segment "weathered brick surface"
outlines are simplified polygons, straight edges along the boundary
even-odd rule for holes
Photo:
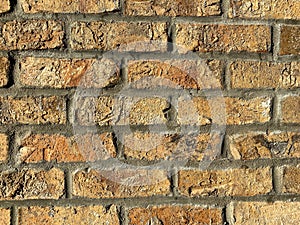
[[[64,195],[64,173],[60,170],[55,168],[47,171],[39,170],[24,170],[13,172],[1,172],[0,177],[0,188],[1,190],[0,195],[0,199],[5,200],[14,200],[31,199],[58,199]]]
[[[223,224],[222,214],[222,210],[219,208],[206,208],[198,206],[181,205],[177,206],[172,206],[166,205],[168,206],[153,206],[145,208],[133,208],[129,210],[129,224],[132,225],[157,224],[170,224],[174,225],[189,224],[205,224],[216,225]]]
[[[43,12],[54,13],[77,13],[75,12],[84,13],[95,13],[108,12],[113,11],[119,9],[119,0],[103,0],[99,1],[97,0],[81,1],[77,0],[77,1],[64,0],[56,1],[47,0],[45,1],[41,0],[35,1],[37,0],[21,0],[22,7],[25,13],[39,13]]]
[[[280,55],[299,55],[300,53],[300,26],[287,26],[287,25],[281,27],[280,40]]]
[[[0,208],[0,219],[1,217],[0,225],[9,225],[10,223],[10,209],[8,208]]]
[[[92,170],[89,172],[80,171],[76,173],[73,177],[73,195],[75,196],[91,198],[114,198],[137,197],[143,197],[159,195],[166,195],[170,194],[170,182],[167,176],[167,172],[160,170],[116,169],[114,170]]]
[[[47,87],[56,88],[64,88],[81,86],[83,87],[104,88],[115,84],[119,81],[120,73],[118,65],[110,59],[103,59],[99,60],[95,59],[66,59],[44,58],[26,57],[21,60],[20,67],[20,85],[41,88]]]
[[[75,119],[74,123],[77,123],[81,125],[112,125],[118,124],[119,125],[139,125],[162,124],[167,122],[167,119],[165,117],[165,110],[169,108],[169,104],[167,100],[163,98],[155,97],[127,97],[117,96],[114,98],[110,96],[101,96],[99,97],[87,97],[79,98],[74,104],[74,108],[76,109],[74,113]]]
[[[222,52],[226,53],[235,52],[256,52],[258,53],[267,52],[270,50],[271,42],[271,32],[270,27],[262,25],[230,25],[220,24],[216,25],[202,24],[182,23],[176,25],[176,32],[177,34],[175,43],[178,47],[179,52],[184,53],[188,51],[194,51],[203,53],[208,52]]]
[[[125,3],[125,15],[136,16],[138,15],[143,16],[211,16],[220,15],[221,11],[221,5],[220,0],[203,0],[195,1],[197,0],[185,1],[174,1],[170,0],[154,1],[127,0],[126,0]]]
[[[10,0],[0,0],[0,13],[6,12],[10,10]]]
[[[222,136],[216,133],[212,134],[207,133],[199,134],[194,133],[189,133],[184,135],[180,134],[159,134],[149,133],[135,132],[125,136],[123,144],[124,144],[124,151],[125,157],[136,159],[157,160],[161,159],[170,160],[187,160],[200,161],[204,159],[213,159],[221,154],[221,150]]]
[[[300,170],[299,166],[286,166],[288,167],[284,167],[283,170],[282,191],[283,193],[298,194],[300,193]]]
[[[270,121],[270,115],[271,99],[267,97],[260,97],[247,99],[227,97],[219,97],[211,98],[195,97],[191,99],[187,99],[183,97],[179,99],[178,108],[178,120],[179,124],[186,125],[190,125],[194,124],[198,125],[217,124],[226,124],[230,125],[237,124],[241,124],[264,123]]]
[[[28,20],[26,21],[16,21],[0,22],[0,50],[17,50],[40,49],[52,49],[59,48],[63,46],[63,40],[64,34],[63,27],[62,23],[58,21],[48,20]]]
[[[36,206],[24,207],[20,207],[18,211],[18,215],[20,219],[18,224],[22,225],[41,224],[39,225],[60,224],[76,224],[83,225],[106,224],[110,224],[115,225],[120,224],[117,209],[115,205],[113,205],[106,207],[99,205],[94,206],[79,206],[69,207],[71,206],[63,207],[59,206],[45,207]]]
[[[277,1],[269,0],[231,0],[230,3],[229,17],[232,18],[236,17],[241,18],[251,18],[272,19],[300,19],[300,2],[297,0],[275,0]]]
[[[161,86],[165,86],[175,88],[200,89],[213,89],[222,87],[222,80],[221,76],[223,63],[221,61],[215,60],[198,61],[192,60],[167,60],[163,61],[157,60],[136,60],[134,61],[129,61],[128,66],[128,81],[132,87],[139,88],[151,88]]]
[[[0,57],[0,87],[2,87],[6,85],[7,85],[8,81],[8,77],[9,67],[10,64],[8,58],[4,57]]]
[[[6,134],[0,133],[0,163],[2,162],[6,162],[8,158],[9,154],[9,143],[8,136]]]
[[[271,169],[268,167],[264,168],[252,169],[235,169],[219,170],[211,171],[189,170],[183,170],[179,171],[179,181],[178,188],[180,193],[185,196],[216,196],[220,197],[227,196],[249,196],[262,195],[267,194],[272,191],[272,176]]]
[[[35,163],[44,161],[71,162],[85,162],[108,159],[116,156],[116,149],[113,142],[113,137],[111,133],[95,134],[90,134],[71,136],[73,137],[67,137],[62,135],[58,135],[39,134],[31,135],[25,138],[21,141],[20,146],[18,157],[18,162],[31,163]]]
[[[128,51],[167,51],[167,30],[166,23],[160,22],[110,22],[94,21],[92,22],[77,22],[72,24],[71,33],[71,47],[75,50],[82,50],[97,49],[105,51],[113,50]]]
[[[53,96],[47,97],[38,96],[40,97],[24,97],[20,98],[6,97],[0,97],[1,108],[0,117],[0,123],[5,124],[11,124],[15,123],[26,124],[65,124],[66,120],[66,110],[65,99],[62,97]]]
[[[240,89],[245,88],[280,88],[285,89],[292,88],[296,88],[300,87],[300,63],[295,61],[294,62],[282,63],[265,62],[255,61],[235,61],[230,64],[231,87]]]
[[[285,96],[281,101],[281,118],[282,122],[287,123],[299,123],[300,121],[300,110],[299,112],[300,104],[300,97],[298,96]]]
[[[299,202],[284,202],[278,201],[273,203],[261,202],[234,202],[230,204],[233,213],[231,219],[229,217],[230,225],[251,225],[255,224],[274,225],[281,225],[279,224],[291,225],[298,224],[300,218],[299,214],[300,206]]]
[[[229,138],[230,153],[233,159],[251,160],[255,159],[264,158],[300,158],[300,134],[295,132],[287,132],[275,131],[267,133],[261,132],[249,132],[247,133],[230,135]]]

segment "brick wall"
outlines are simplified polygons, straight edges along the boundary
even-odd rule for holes
[[[300,0],[294,0],[123,0],[0,0],[0,225],[53,224],[104,224],[119,225],[225,224],[233,225],[244,224],[298,224],[300,220],[300,94]]]

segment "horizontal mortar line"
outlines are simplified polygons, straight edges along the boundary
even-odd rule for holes
[[[46,96],[44,97],[57,96],[64,97],[72,93],[73,91],[70,89],[56,89],[52,88],[52,89],[47,88],[41,89],[43,88],[34,88],[22,87],[18,87],[15,85],[8,88],[0,88],[0,95],[1,97],[12,96],[17,98],[18,97],[33,97]]]
[[[0,207],[10,207],[14,206],[18,207],[39,206],[43,207],[52,206],[59,206],[63,207],[74,206],[74,207],[79,206],[104,205],[109,205],[113,204],[119,206],[124,206],[128,208],[139,207],[155,206],[172,205],[190,205],[208,207],[223,207],[232,202],[264,202],[287,201],[292,200],[292,202],[300,202],[300,196],[293,194],[291,195],[264,195],[245,197],[245,196],[207,197],[194,197],[190,198],[186,197],[167,197],[163,196],[143,197],[119,198],[113,198],[91,199],[85,198],[65,199],[53,200],[49,199],[27,200],[4,200],[0,201]]]

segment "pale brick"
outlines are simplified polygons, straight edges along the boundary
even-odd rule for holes
[[[300,97],[298,96],[285,96],[281,101],[281,118],[282,122],[287,123],[299,123],[300,121],[300,110],[299,112],[300,104]]]
[[[6,12],[10,10],[10,0],[0,0],[0,13],[2,13]]]
[[[9,58],[4,57],[0,57],[0,87],[2,87],[6,85],[7,85],[8,81],[8,76],[10,63],[8,59]]]
[[[9,155],[9,140],[7,135],[5,134],[1,134],[0,132],[0,162],[7,162]]]
[[[283,167],[283,171],[282,188],[282,192],[284,193],[295,194],[299,194],[300,192],[300,170],[299,166],[286,166],[288,167]]]
[[[11,220],[10,215],[10,209],[8,208],[0,208],[0,216],[1,220],[0,221],[0,225],[9,225]]]

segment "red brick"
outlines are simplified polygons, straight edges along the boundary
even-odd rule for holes
[[[129,210],[129,224],[132,225],[157,224],[170,224],[174,225],[191,224],[205,224],[216,225],[223,224],[222,213],[222,209],[218,208],[206,208],[199,206],[181,205],[177,206],[167,205],[165,206],[153,206],[145,208],[133,208]]]
[[[272,191],[272,176],[271,169],[268,167],[264,168],[252,169],[244,169],[240,168],[236,169],[218,170],[211,171],[191,170],[183,170],[179,171],[179,179],[178,188],[180,193],[185,196],[195,197],[196,196],[216,196],[220,197],[229,196],[249,196],[262,195],[267,194]]]
[[[44,58],[26,57],[21,60],[20,67],[20,85],[41,88],[47,87],[54,88],[65,88],[81,86],[81,87],[94,88],[102,88],[114,85],[120,80],[120,73],[118,65],[110,59],[103,59],[99,60],[95,59],[66,59]]]
[[[8,59],[9,58],[4,57],[0,57],[0,87],[2,87],[6,85],[7,85],[8,81],[8,76],[10,63]]]
[[[167,172],[161,170],[157,170],[121,169],[117,169],[111,170],[92,170],[88,172],[80,171],[76,173],[73,177],[73,194],[74,196],[90,198],[117,198],[140,197],[146,197],[158,195],[166,195],[170,194],[170,182],[167,176]]]
[[[33,224],[46,225],[76,224],[81,225],[108,224],[116,225],[120,224],[117,209],[115,205],[106,207],[98,205],[96,206],[69,206],[65,207],[59,206],[44,207],[38,206],[20,207],[18,211],[19,221],[18,225],[29,225]]]
[[[94,21],[92,22],[77,22],[72,24],[71,33],[71,47],[75,50],[84,50],[97,49],[105,51],[113,50],[126,51],[167,51],[167,28],[166,23],[160,22],[110,22]]]
[[[21,50],[50,49],[61,48],[63,45],[63,40],[64,34],[63,27],[62,23],[58,21],[48,20],[29,20],[25,21],[16,21],[0,22],[0,50]]]
[[[271,32],[270,27],[262,25],[233,25],[217,24],[219,25],[212,24],[182,23],[176,25],[176,44],[180,53],[185,53],[189,51],[194,51],[203,53],[210,52],[222,52],[226,53],[235,52],[253,52],[260,53],[269,52],[271,45]]]
[[[125,0],[125,15],[135,16],[139,15],[140,16],[200,16],[198,17],[207,16],[211,16],[220,15],[221,11],[221,5],[220,0],[206,0],[174,1],[170,0],[152,1],[129,0]]]
[[[279,54],[282,55],[299,55],[300,53],[300,26],[283,26],[281,27],[280,40],[280,50]]]
[[[111,133],[95,134],[90,134],[71,136],[73,137],[68,137],[61,135],[55,134],[57,135],[39,134],[31,135],[23,139],[20,146],[18,157],[18,161],[24,163],[36,163],[44,161],[48,161],[49,162],[54,161],[59,162],[85,162],[108,159],[116,156],[116,149],[113,142],[113,137]]]

